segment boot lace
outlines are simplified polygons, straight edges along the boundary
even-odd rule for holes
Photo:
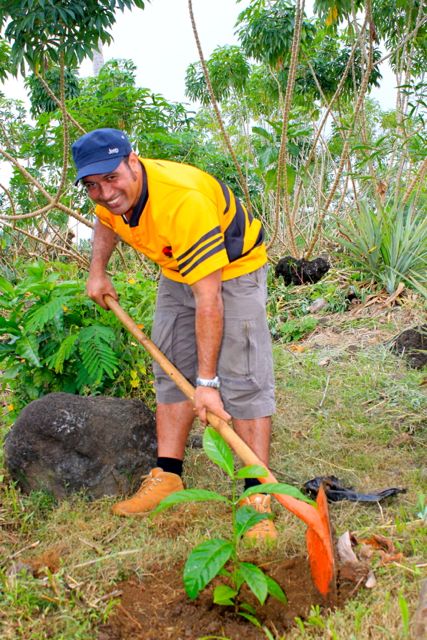
[[[152,477],[151,473],[143,477],[142,475],[143,481],[140,487],[136,493],[136,495],[142,495],[147,493],[154,489],[156,486],[162,482],[162,477]]]

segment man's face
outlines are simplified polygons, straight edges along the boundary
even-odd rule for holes
[[[136,204],[139,198],[142,187],[142,174],[138,158],[135,153],[131,153],[127,163],[124,159],[114,171],[104,174],[97,174],[88,176],[82,179],[82,181],[91,200],[100,205],[108,209],[113,215],[121,215],[130,212]]]

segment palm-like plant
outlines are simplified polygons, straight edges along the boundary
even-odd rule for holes
[[[337,239],[338,243],[345,248],[352,261],[365,273],[373,277],[376,282],[384,286],[388,293],[393,294],[400,281],[408,284],[427,297],[427,216],[424,208],[420,206],[416,208],[414,203],[407,205],[386,205],[378,209],[366,202],[361,202],[359,211],[355,211],[345,220],[340,219],[338,223],[339,235]]]

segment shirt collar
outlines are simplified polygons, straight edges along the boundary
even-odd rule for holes
[[[132,211],[129,221],[123,213],[122,217],[123,221],[131,227],[137,227],[142,214],[149,197],[148,191],[147,176],[145,168],[142,162],[140,161],[142,172],[142,188],[140,196],[137,202]]]

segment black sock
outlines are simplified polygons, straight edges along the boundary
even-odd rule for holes
[[[254,478],[246,478],[244,482],[244,490],[246,490],[252,487],[258,486],[262,485],[261,484],[258,479]]]
[[[165,457],[157,457],[157,467],[159,467],[165,472],[173,473],[181,476],[183,469],[183,461],[175,458]]]

